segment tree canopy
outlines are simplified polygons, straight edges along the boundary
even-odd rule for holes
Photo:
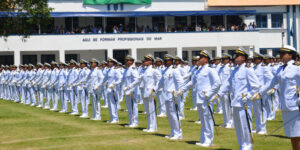
[[[10,35],[22,35],[27,36],[33,33],[37,33],[40,31],[46,30],[50,24],[51,24],[52,20],[50,17],[50,13],[53,9],[48,7],[48,0],[0,0],[0,36],[4,36],[6,37]]]

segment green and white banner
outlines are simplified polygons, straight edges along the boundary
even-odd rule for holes
[[[91,5],[99,5],[114,4],[123,4],[121,3],[126,4],[151,4],[152,0],[84,0],[84,4]]]

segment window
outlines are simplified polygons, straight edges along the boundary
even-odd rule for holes
[[[76,54],[65,54],[65,62],[69,63],[71,59],[76,60],[74,61],[78,61],[78,55]]]
[[[223,16],[211,16],[211,25],[224,25],[223,18]]]
[[[182,59],[184,60],[188,60],[189,56],[188,58],[188,51],[182,51]]]
[[[14,56],[12,55],[1,55],[0,58],[0,64],[3,65],[13,65],[14,63]]]
[[[267,15],[256,15],[256,24],[257,28],[267,28],[268,27],[267,20]]]
[[[228,50],[228,54],[232,56],[233,57],[235,53],[235,50]]]
[[[204,21],[203,16],[191,16],[191,25],[194,25],[192,26],[196,25],[196,21],[198,25],[205,25]]]
[[[272,28],[281,28],[283,23],[283,15],[281,14],[273,14],[271,15],[272,23]]]
[[[102,17],[95,17],[95,21],[94,26],[97,27],[102,26]]]
[[[154,31],[155,32],[164,32],[165,30],[165,17],[163,16],[159,17],[152,17],[152,23]]]
[[[212,50],[212,56],[213,58],[216,57],[216,51],[214,50]]]
[[[31,64],[35,65],[37,62],[37,55],[23,55],[23,64]]]
[[[66,29],[70,32],[76,30],[74,29],[79,27],[79,18],[77,17],[68,17],[66,18],[65,19],[65,25]]]
[[[263,55],[267,54],[267,49],[260,49],[260,54],[264,54]]]
[[[187,25],[187,17],[185,16],[181,17],[180,15],[180,17],[176,16],[175,19],[175,26],[180,25]]]
[[[118,61],[123,64],[125,64],[125,57],[129,54],[129,50],[113,50],[113,58],[114,58]]]
[[[53,54],[48,54],[50,55],[45,54],[43,55],[41,55],[41,63],[43,63],[44,65],[45,62],[50,63],[51,61],[55,61],[55,55]]]
[[[192,51],[192,56],[200,56],[200,52],[202,51],[198,50],[200,51]]]
[[[165,54],[169,54],[168,53],[167,51],[162,51],[160,52],[154,52],[154,56],[155,58],[158,57],[162,59],[164,58]]]

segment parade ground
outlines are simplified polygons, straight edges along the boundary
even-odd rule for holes
[[[197,112],[190,110],[192,104],[190,95],[189,94],[185,108],[186,119],[182,121],[183,135],[183,139],[175,142],[163,137],[169,134],[170,128],[167,118],[158,118],[158,131],[154,133],[146,133],[141,130],[147,127],[146,113],[139,113],[139,127],[135,128],[127,128],[123,127],[128,123],[128,113],[124,111],[125,105],[125,101],[121,102],[122,108],[119,112],[120,121],[119,124],[107,124],[106,122],[109,118],[109,113],[107,108],[101,108],[102,121],[94,121],[56,112],[12,102],[13,101],[0,100],[0,150],[19,150],[23,149],[30,150],[44,149],[79,150],[83,149],[87,150],[106,149],[133,149],[138,150],[147,149],[151,150],[168,149],[216,149],[225,150],[230,149],[237,150],[239,147],[237,140],[235,129],[227,129],[219,127],[215,127],[215,135],[213,147],[209,148],[198,147],[194,144],[200,140],[200,133],[201,125],[194,123],[198,118]],[[292,149],[289,139],[285,135],[282,127],[278,131],[267,136],[254,134],[254,150],[285,150]],[[267,132],[269,134],[277,128],[282,126],[281,112],[277,110],[276,119],[267,123]],[[216,124],[219,125],[223,123],[222,114],[215,114]],[[139,105],[140,111],[144,110],[143,105]],[[92,114],[92,109],[90,108],[88,113]],[[103,104],[102,99],[100,104]],[[255,128],[255,122],[253,124]]]

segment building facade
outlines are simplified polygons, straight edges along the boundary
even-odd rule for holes
[[[78,60],[82,58],[88,60],[92,58],[103,60],[109,57],[113,57],[124,63],[124,58],[128,53],[140,60],[145,54],[150,53],[157,57],[161,57],[167,53],[180,56],[187,60],[191,60],[192,56],[197,55],[201,49],[210,50],[213,56],[221,56],[222,52],[232,54],[237,47],[241,46],[249,50],[251,55],[255,51],[272,55],[276,55],[279,48],[284,44],[291,44],[299,50],[300,44],[300,2],[291,0],[281,3],[276,3],[269,1],[265,1],[262,3],[243,3],[236,0],[225,1],[217,0],[152,0],[152,4],[139,5],[123,4],[97,5],[84,5],[82,0],[49,0],[49,6],[54,9],[50,16],[54,19],[48,29],[39,29],[38,25],[30,37],[24,39],[23,37],[13,35],[6,38],[0,38],[0,64],[22,64],[55,61],[68,61],[72,59]]]

